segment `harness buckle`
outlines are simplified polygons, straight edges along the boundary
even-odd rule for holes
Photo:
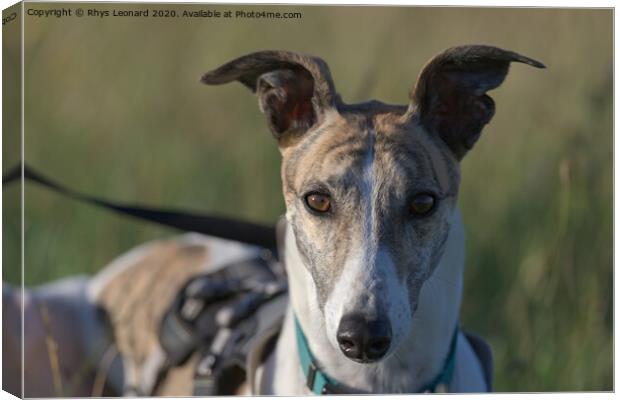
[[[196,375],[201,376],[208,377],[213,375],[216,364],[218,360],[217,356],[211,353],[208,353],[207,356],[202,359],[199,363],[196,369]]]

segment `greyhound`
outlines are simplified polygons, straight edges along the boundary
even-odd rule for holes
[[[457,206],[460,161],[471,148],[494,113],[494,101],[485,93],[499,86],[506,76],[510,62],[515,61],[542,68],[541,62],[491,46],[473,46],[452,47],[431,60],[424,68],[411,92],[409,106],[388,105],[377,101],[348,105],[337,94],[327,64],[319,58],[285,52],[261,52],[238,58],[203,76],[203,82],[217,85],[237,80],[255,92],[282,155],[282,178],[287,220],[285,262],[289,277],[290,305],[276,350],[261,371],[260,392],[278,394],[309,394],[299,354],[295,352],[297,331],[303,332],[320,370],[353,393],[418,393],[442,371],[458,321],[464,261],[463,229]],[[447,389],[453,392],[478,392],[486,390],[481,367],[464,335],[457,332],[455,373]]]
[[[281,176],[286,207],[283,259],[288,276],[290,300],[275,349],[249,378],[248,392],[255,394],[305,395],[320,392],[333,383],[346,393],[413,393],[425,390],[450,367],[449,379],[442,381],[443,389],[450,392],[480,392],[488,390],[483,368],[469,340],[458,327],[464,272],[464,233],[457,202],[460,179],[460,161],[474,145],[495,111],[494,101],[486,93],[502,84],[513,61],[544,69],[544,64],[514,52],[482,44],[452,47],[427,62],[410,93],[408,105],[390,105],[375,100],[358,104],[345,104],[337,92],[326,62],[317,57],[285,51],[262,51],[237,58],[204,75],[201,82],[211,86],[238,81],[255,93],[282,156]],[[261,249],[193,234],[181,238],[150,243],[120,258],[85,285],[88,303],[106,309],[114,322],[129,320],[114,317],[114,307],[121,307],[136,292],[136,313],[151,306],[139,296],[156,294],[164,304],[179,286],[181,278],[220,267],[233,255],[238,258],[248,257]],[[142,291],[122,282],[138,283],[142,278],[155,285],[153,270],[168,271],[176,261],[176,267],[165,276],[167,293],[144,283]],[[139,381],[140,372],[123,355],[124,381]],[[132,330],[152,337],[155,323],[146,323]],[[118,331],[112,340],[123,354]],[[156,316],[162,308],[146,313]]]

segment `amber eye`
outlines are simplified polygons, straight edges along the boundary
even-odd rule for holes
[[[308,207],[312,210],[319,213],[324,213],[330,210],[331,206],[330,198],[328,195],[319,193],[311,193],[305,196],[305,201]]]
[[[409,206],[409,211],[412,215],[416,215],[418,216],[426,214],[430,212],[434,207],[436,201],[434,196],[430,194],[426,193],[422,193],[415,196],[411,202]]]

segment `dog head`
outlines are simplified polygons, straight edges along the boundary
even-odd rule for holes
[[[451,224],[459,187],[459,162],[472,147],[494,113],[494,102],[486,93],[502,84],[512,61],[543,67],[539,62],[512,52],[493,47],[476,45],[451,48],[432,59],[420,74],[407,106],[388,105],[377,101],[350,105],[343,103],[337,93],[326,63],[319,58],[289,52],[263,51],[238,58],[205,75],[202,82],[215,85],[237,80],[257,94],[259,103],[282,154],[282,179],[288,219],[303,263],[314,281],[319,307],[323,313],[328,339],[349,358],[362,363],[378,361],[396,348],[410,330],[421,287],[433,272],[443,252]]]

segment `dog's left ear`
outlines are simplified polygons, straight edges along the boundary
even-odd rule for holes
[[[213,85],[228,83],[237,80],[257,94],[261,111],[266,115],[269,127],[281,146],[286,146],[321,121],[327,110],[333,108],[337,97],[328,66],[322,59],[298,53],[282,51],[262,51],[243,56],[229,62],[202,76],[202,83]]]
[[[410,113],[417,114],[423,126],[432,133],[440,136],[459,160],[471,149],[479,137],[483,128],[492,118],[495,110],[494,101],[485,93],[499,86],[505,78],[511,62],[520,62],[539,68],[546,68],[542,63],[516,53],[491,46],[477,45],[451,47],[428,62],[419,76],[416,84],[410,95]]]

